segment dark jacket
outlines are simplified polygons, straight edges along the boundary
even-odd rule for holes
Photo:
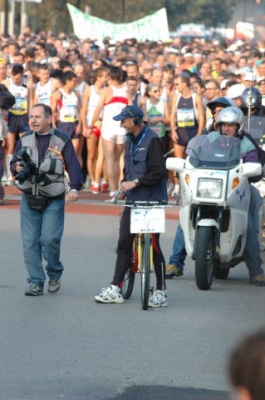
[[[161,140],[156,133],[151,130],[146,124],[138,135],[127,134],[125,153],[124,180],[127,181],[131,181],[135,179],[139,179],[139,185],[135,188],[127,192],[127,196],[128,200],[137,201],[158,201],[167,200],[166,177],[166,173],[165,160],[163,155],[162,144]]]

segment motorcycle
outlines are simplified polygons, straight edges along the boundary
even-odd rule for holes
[[[261,165],[257,163],[244,163],[241,159],[240,140],[235,137],[224,136],[215,131],[207,135],[197,136],[191,140],[187,148],[188,156],[186,160],[178,158],[168,158],[166,162],[167,169],[178,172],[181,190],[180,195],[181,202],[180,217],[180,224],[183,230],[187,255],[195,261],[195,275],[197,287],[202,290],[210,290],[213,278],[226,279],[229,274],[229,269],[242,261],[246,241],[248,210],[250,199],[250,186],[247,178],[261,174]]]

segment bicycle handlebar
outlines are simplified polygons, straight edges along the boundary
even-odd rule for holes
[[[131,201],[127,200],[119,199],[120,196],[125,194],[123,192],[119,192],[115,197],[114,201],[113,202],[114,205],[121,204],[119,205],[124,205],[128,207],[140,207],[140,206],[144,207],[165,206],[170,207],[179,204],[176,202],[171,202],[166,200],[158,201]]]
[[[118,199],[113,203],[116,204],[121,204],[125,206],[125,207],[136,208],[160,208],[171,207],[171,205],[168,205],[168,202],[164,200],[162,201],[137,201],[119,200]]]

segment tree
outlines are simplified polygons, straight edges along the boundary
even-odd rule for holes
[[[124,21],[130,22],[146,16],[165,6],[167,12],[170,30],[176,30],[177,25],[184,23],[202,23],[209,27],[215,27],[221,24],[228,23],[232,15],[233,7],[239,0],[140,0],[106,0],[102,1],[96,0],[71,0],[71,4],[85,12],[85,6],[90,6],[92,15],[115,23],[120,23]],[[66,6],[67,0],[44,0],[39,4],[33,4],[28,8],[29,22],[31,26],[37,26],[41,29],[50,29],[57,35],[61,30],[69,34],[72,30],[72,26],[69,13]]]
[[[198,8],[198,14],[196,18],[195,22],[203,22],[206,26],[211,27],[216,27],[229,22],[235,6],[235,0],[216,0],[212,1],[206,0],[198,0],[198,5],[201,4]]]

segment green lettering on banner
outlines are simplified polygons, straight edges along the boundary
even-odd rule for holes
[[[169,33],[167,17],[165,7],[150,15],[133,22],[125,24],[115,24],[96,17],[91,16],[84,13],[75,7],[68,3],[67,4],[68,9],[72,21],[74,33],[78,38],[83,39],[88,38],[102,40],[107,36],[111,37],[112,40],[116,41],[128,38],[133,37],[140,41],[149,40],[159,40],[166,41],[169,37]]]

